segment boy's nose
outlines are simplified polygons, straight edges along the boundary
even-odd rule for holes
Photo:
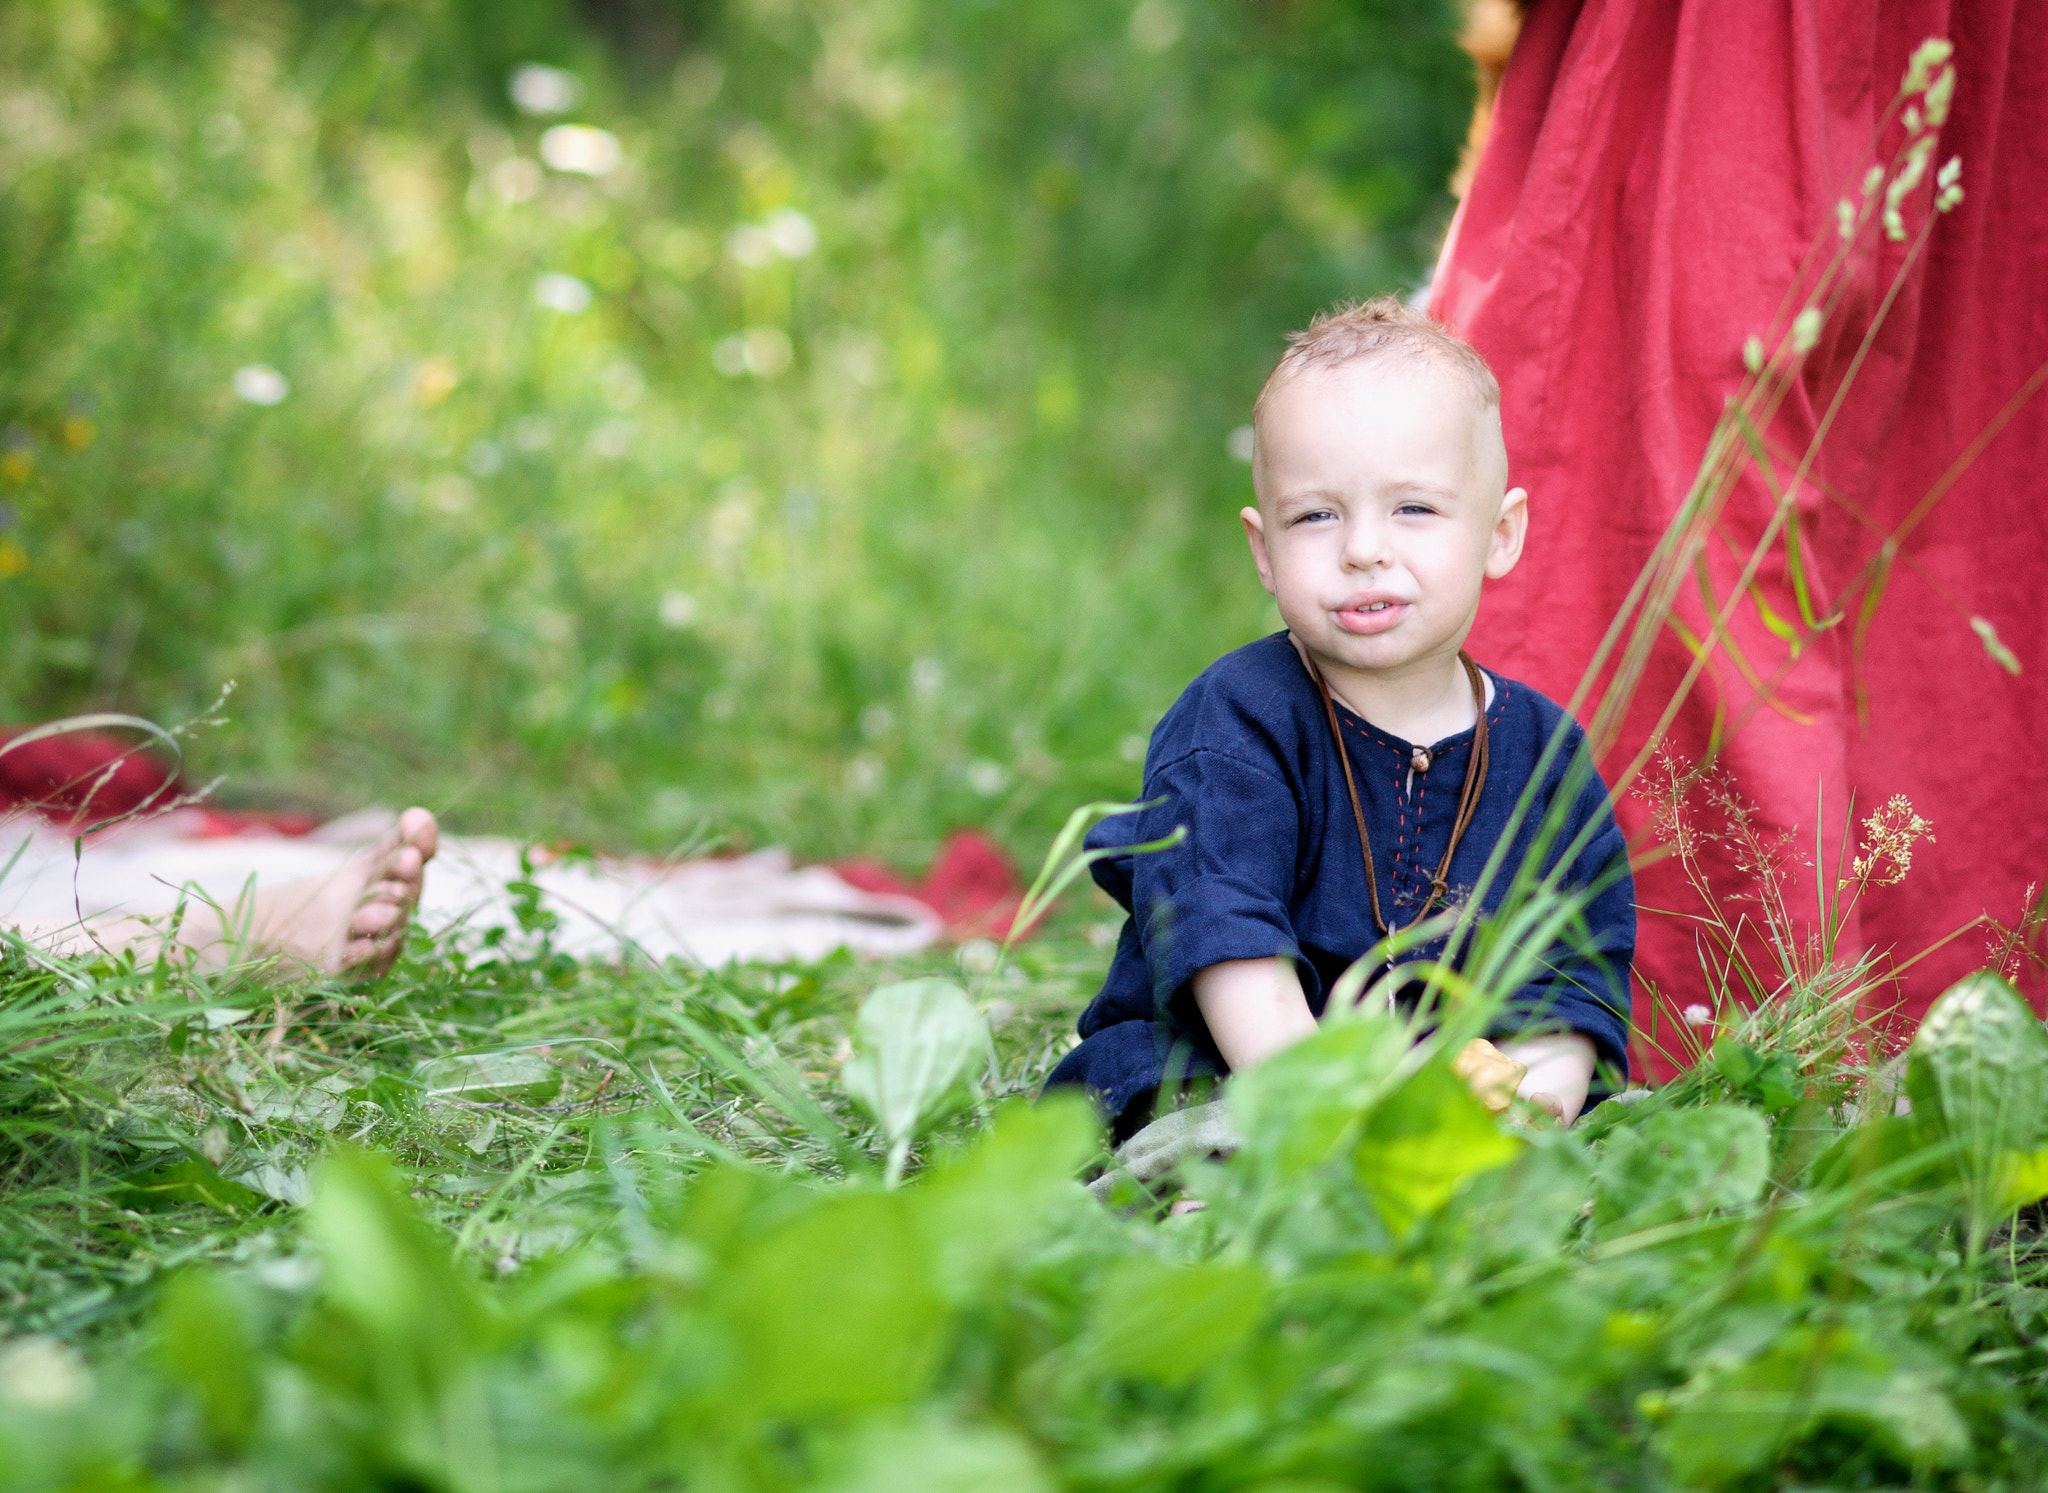
[[[1363,570],[1374,568],[1386,562],[1387,556],[1383,534],[1377,524],[1352,524],[1347,530],[1342,558],[1346,569]]]

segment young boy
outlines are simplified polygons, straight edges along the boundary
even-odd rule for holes
[[[1151,736],[1141,797],[1151,806],[1097,827],[1091,845],[1143,844],[1186,826],[1183,842],[1162,852],[1097,861],[1096,880],[1130,912],[1104,987],[1078,1023],[1082,1038],[1047,1084],[1083,1083],[1100,1099],[1119,1142],[1151,1119],[1163,1081],[1239,1071],[1314,1032],[1332,983],[1384,936],[1469,898],[1555,732],[1566,733],[1481,900],[1497,908],[1566,780],[1583,737],[1558,706],[1525,685],[1479,670],[1460,651],[1480,606],[1482,577],[1504,577],[1520,559],[1528,518],[1527,493],[1508,489],[1497,382],[1476,351],[1435,323],[1385,298],[1318,317],[1280,359],[1254,406],[1256,499],[1241,516],[1261,582],[1276,600],[1286,630],[1225,655],[1187,688]],[[1516,995],[1499,1029],[1507,1056],[1528,1066],[1518,1092],[1571,1122],[1599,1071],[1623,1075],[1634,908],[1624,845],[1603,784],[1588,772],[1541,867],[1571,851],[1562,886],[1595,892],[1585,911],[1591,945],[1551,950],[1545,976]],[[1406,957],[1437,956],[1441,938]]]

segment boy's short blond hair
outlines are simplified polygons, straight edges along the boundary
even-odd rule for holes
[[[1444,371],[1473,395],[1482,409],[1498,409],[1501,397],[1500,384],[1482,356],[1468,343],[1440,323],[1390,295],[1359,302],[1346,302],[1317,314],[1306,329],[1289,335],[1289,344],[1263,386],[1254,407],[1253,425],[1256,432],[1270,397],[1279,386],[1302,373],[1380,357],[1392,357],[1427,363]]]

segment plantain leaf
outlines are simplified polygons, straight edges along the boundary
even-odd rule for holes
[[[1507,1133],[1446,1064],[1431,1063],[1380,1104],[1368,1118],[1352,1158],[1355,1171],[1395,1236],[1408,1234],[1420,1220],[1440,1209],[1469,1177],[1512,1162],[1521,1144]]]
[[[1638,1127],[1619,1126],[1608,1138],[1595,1183],[1593,1220],[1607,1234],[1619,1223],[1632,1230],[1725,1209],[1745,1208],[1756,1200],[1769,1176],[1770,1134],[1763,1116],[1740,1104],[1724,1104],[1656,1113]]]
[[[779,1415],[848,1410],[908,1402],[922,1390],[940,1361],[945,1307],[915,1215],[916,1193],[846,1192],[830,1194],[749,1242],[706,1291],[713,1310],[729,1326],[739,1371],[734,1387],[734,1412]]]
[[[457,1055],[425,1061],[415,1066],[414,1077],[429,1098],[499,1099],[512,1097],[542,1102],[553,1097],[562,1087],[562,1073],[545,1056],[531,1048]]]
[[[1991,972],[1979,971],[1956,983],[1934,1002],[1908,1050],[1906,1085],[1916,1120],[1935,1126],[1952,1144],[1955,1163],[1974,1192],[1980,1233],[1992,1217],[2003,1213],[2016,1184],[2014,1158],[2036,1151],[2048,1138],[2048,1031],[2009,983]]]
[[[1265,1273],[1257,1265],[1210,1262],[1180,1267],[1147,1258],[1129,1262],[1108,1275],[1081,1348],[1084,1362],[1110,1377],[1141,1377],[1167,1384],[1184,1383],[1237,1349],[1257,1324],[1269,1293]]]
[[[855,1023],[856,1054],[845,1065],[841,1076],[848,1093],[877,1121],[890,1148],[889,1175],[892,1181],[900,1174],[903,1157],[926,1122],[941,1115],[972,1059],[990,1044],[986,1023],[960,988],[944,980],[922,979],[887,985],[872,992],[862,1006]]]

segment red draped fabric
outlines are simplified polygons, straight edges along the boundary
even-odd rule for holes
[[[1983,914],[2017,924],[2028,885],[2048,881],[2048,395],[2008,408],[2048,362],[2048,24],[2009,0],[1536,0],[1506,72],[1487,145],[1436,277],[1431,310],[1476,343],[1499,373],[1513,480],[1531,492],[1531,533],[1521,567],[1488,594],[1472,647],[1480,659],[1568,699],[1628,588],[1687,491],[1724,403],[1742,388],[1744,339],[1785,327],[1784,302],[1813,246],[1833,254],[1838,200],[1905,139],[1905,124],[1886,118],[1911,53],[1928,36],[1954,41],[1955,95],[1933,161],[1960,157],[1965,199],[1910,250],[1933,211],[1934,170],[1902,203],[1907,243],[1874,232],[1860,239],[1849,286],[1767,434],[1788,473],[1875,323],[1877,328],[1808,479],[1794,495],[1816,617],[1846,604],[1845,621],[1786,641],[1782,625],[1800,615],[1784,544],[1774,544],[1713,665],[1674,721],[1671,745],[1696,762],[1713,746],[1764,830],[1833,865],[1852,795],[1858,816],[1903,793],[1936,833],[1901,885],[1869,890],[1844,929],[1844,953],[1868,950],[1900,963]],[[1651,910],[1642,929],[1636,1022],[1667,1034],[1706,987],[1692,926]],[[1705,562],[1714,593],[1725,598],[1775,505],[1754,470],[1737,485]],[[1667,632],[1603,769],[1613,774],[1636,753],[1693,655]],[[1950,980],[1986,962],[1987,930],[1975,928],[1902,973],[1903,1016],[1915,1018]],[[1638,874],[1645,909],[1698,908],[1668,859]],[[1900,532],[1922,499],[2003,410],[2006,421],[1923,520]],[[1755,888],[1725,850],[1708,858],[1725,898]],[[1698,636],[1709,613],[1703,592],[1689,588],[1676,616]],[[1639,847],[1651,846],[1646,803],[1629,797],[1622,815]],[[1815,880],[1805,869],[1792,885],[1794,915],[1815,916]],[[1987,627],[2023,668],[2012,674],[1981,635]],[[1884,577],[1874,614],[1861,620],[1872,572]]]

